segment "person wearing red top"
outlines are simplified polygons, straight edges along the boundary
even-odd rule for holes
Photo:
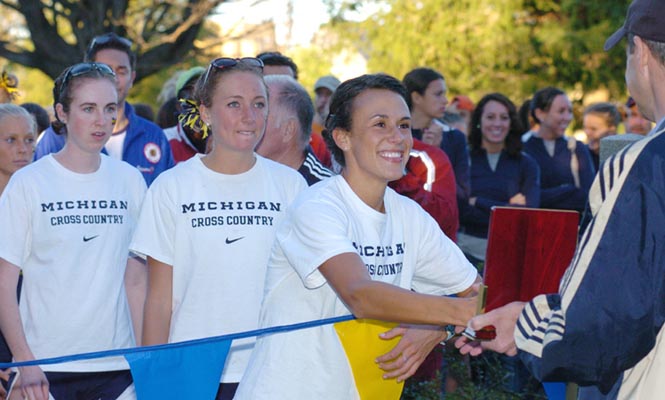
[[[412,199],[422,206],[437,222],[446,235],[452,240],[456,242],[456,233],[459,227],[458,210],[456,200],[456,184],[452,166],[446,154],[439,148],[428,145],[414,138],[412,152],[406,168],[406,175],[400,179],[389,184],[395,191]]]
[[[321,134],[322,127],[318,126],[318,130],[316,125],[313,124],[312,134],[309,143],[311,147],[313,152],[322,164],[328,168],[332,168],[332,162],[331,155],[329,151]]]
[[[199,153],[205,153],[207,141],[203,134],[187,124],[180,121],[180,116],[178,123],[171,127],[164,129],[164,133],[168,139],[176,164],[188,160]],[[196,66],[180,73],[176,81],[176,109],[178,114],[187,113],[181,102],[192,98],[196,83],[201,75],[206,72],[206,69],[200,66]]]
[[[325,166],[329,168],[333,168],[331,155],[321,134],[325,124],[329,111],[329,104],[333,94],[340,83],[339,79],[331,75],[327,75],[319,78],[316,82],[314,86],[315,97],[314,101],[315,111],[316,111],[312,127],[312,133],[310,143],[314,153]]]

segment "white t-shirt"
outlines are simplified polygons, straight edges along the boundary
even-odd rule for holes
[[[81,174],[70,171],[49,155],[18,171],[13,175],[0,200],[0,257],[21,268],[24,276],[20,307],[20,311],[27,342],[37,359],[89,352],[131,347],[135,345],[124,284],[129,244],[139,213],[146,186],[141,174],[130,165],[102,154],[100,167],[95,173]],[[127,364],[121,356],[63,364],[42,366],[43,370],[58,371],[86,372],[127,369]]]
[[[113,134],[108,141],[105,146],[105,148],[109,156],[118,160],[122,160],[124,143],[126,136],[126,130],[121,132]]]
[[[288,211],[287,218],[278,231],[269,264],[260,323],[262,328],[346,315],[350,312],[326,281],[318,269],[321,264],[336,255],[357,251],[365,264],[372,279],[411,289],[424,294],[447,295],[460,292],[471,286],[477,275],[476,269],[470,265],[459,249],[445,236],[437,224],[418,204],[388,188],[384,198],[386,213],[380,213],[366,205],[352,190],[342,176],[336,176],[316,184],[301,194]],[[234,399],[357,399],[358,395],[345,353],[332,325],[317,327],[260,337],[246,374]],[[367,354],[374,358],[380,354]]]
[[[258,317],[264,288],[266,267],[277,226],[284,219],[286,209],[298,193],[306,187],[306,183],[297,171],[257,155],[255,164],[249,171],[235,175],[226,175],[212,171],[202,163],[200,154],[159,175],[148,191],[139,222],[131,247],[133,251],[148,256],[173,267],[172,313],[169,343],[252,330],[258,328]],[[222,382],[238,382],[244,373],[255,339],[234,340],[222,376]]]

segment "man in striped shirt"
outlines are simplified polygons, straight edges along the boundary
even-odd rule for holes
[[[310,186],[325,178],[332,176],[332,172],[323,165],[317,158],[309,145],[314,109],[310,96],[302,86],[292,78],[286,75],[266,75],[265,79],[269,92],[269,111],[265,134],[255,150],[258,154],[298,170]]]

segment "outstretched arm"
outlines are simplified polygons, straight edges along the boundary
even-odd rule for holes
[[[389,284],[372,280],[368,274],[365,266],[357,253],[344,253],[331,257],[318,268],[328,282],[342,300],[357,318],[367,318],[402,323],[423,324],[443,326],[450,324],[464,326],[475,313],[476,305],[476,298],[453,298],[421,294]]]
[[[447,338],[448,334],[442,326],[426,325],[402,325],[388,331],[381,335],[382,339],[389,340],[395,337],[402,336],[397,345],[387,353],[382,355],[377,358],[378,365],[387,373],[383,375],[385,379],[397,378],[398,382],[404,381],[415,374],[417,370],[432,350],[440,343]],[[477,294],[477,283],[481,282],[479,275],[473,285],[456,296],[460,297],[467,297]]]

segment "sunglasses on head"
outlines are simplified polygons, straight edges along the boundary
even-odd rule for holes
[[[73,78],[91,73],[91,72],[96,71],[100,72],[102,75],[106,75],[115,77],[115,73],[107,64],[92,62],[82,63],[76,64],[69,68],[63,78],[61,87],[66,87],[70,80]]]
[[[220,70],[234,67],[241,63],[245,65],[263,70],[264,65],[263,61],[257,58],[250,57],[236,58],[231,58],[221,57],[223,58],[218,58],[212,61],[209,66],[204,77],[203,85],[207,84],[208,78],[212,69],[214,68]]]
[[[133,44],[130,40],[120,36],[112,32],[95,37],[90,44],[88,48],[89,51],[99,46],[108,44],[109,43],[116,43],[128,48],[130,50]]]

